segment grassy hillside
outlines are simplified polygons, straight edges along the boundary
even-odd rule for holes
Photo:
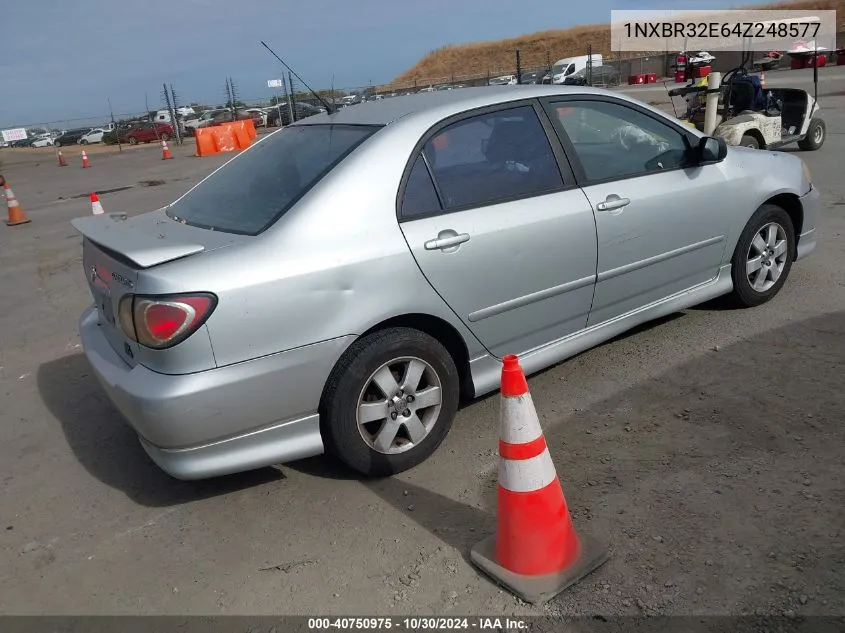
[[[592,44],[593,52],[602,54],[606,56],[610,54],[610,24],[579,26],[567,29],[549,30],[498,41],[481,42],[447,46],[429,53],[414,66],[397,77],[391,84],[396,87],[412,85],[415,80],[422,84],[442,82],[467,76],[513,72],[516,49],[520,50],[522,66],[528,68],[543,66],[564,57],[587,54],[587,45]],[[796,2],[775,3],[749,7],[756,9],[822,10],[837,10],[837,19],[845,30],[845,0],[800,0]]]

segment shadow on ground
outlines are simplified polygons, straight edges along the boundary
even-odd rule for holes
[[[550,604],[550,612],[566,615],[593,613],[661,616],[682,614],[831,615],[845,613],[845,456],[843,452],[845,396],[841,386],[845,368],[845,313],[839,312],[792,324],[717,351],[711,350],[693,360],[562,419],[545,431],[577,530],[601,539],[613,552],[609,563]],[[430,483],[412,484],[402,479],[415,477],[413,471],[398,478],[362,482],[378,497],[467,558],[471,546],[495,528],[494,514],[432,491]],[[343,468],[310,459],[288,467],[320,477],[347,478]],[[493,446],[495,431],[482,431]],[[467,481],[447,484],[452,493]],[[443,447],[433,460],[445,460]]]
[[[171,506],[229,493],[282,479],[282,473],[275,469],[268,468],[215,479],[189,482],[173,479],[158,468],[145,453],[135,433],[112,405],[98,383],[84,355],[76,354],[40,365],[37,375],[37,383],[42,400],[59,422],[70,447],[79,461],[91,475],[107,485],[122,491],[137,503],[151,507]]]

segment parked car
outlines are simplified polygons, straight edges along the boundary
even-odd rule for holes
[[[195,130],[213,124],[215,117],[222,117],[228,114],[229,110],[208,110],[193,118],[187,119],[185,123],[186,134],[192,136]],[[222,121],[222,118],[217,119]]]
[[[91,130],[90,126],[85,128],[79,128],[66,131],[56,138],[54,140],[54,144],[59,147],[64,146],[74,145],[87,133]]]
[[[152,122],[143,122],[127,130],[123,136],[122,141],[134,145],[141,143],[148,143],[158,141],[167,141],[174,137],[174,132],[172,126],[166,123]]]
[[[111,130],[105,132],[101,140],[104,144],[109,145],[117,144],[118,140],[118,134],[120,137],[120,142],[125,143],[126,141],[125,134],[134,127],[134,125],[130,126],[124,125],[119,125]]]
[[[280,120],[283,127],[291,123],[290,110],[288,104],[280,104],[278,108],[275,108],[267,113],[267,126],[271,127],[280,126]],[[306,102],[297,102],[295,106],[297,120],[299,120],[325,112],[325,109],[314,106]]]
[[[54,139],[48,136],[46,137],[41,137],[34,139],[30,139],[30,147],[36,148],[52,146],[54,145]]]
[[[358,104],[362,102],[362,95],[347,95],[342,97],[340,101],[340,107],[346,107],[352,105]]]
[[[614,67],[607,65],[604,65],[592,68],[592,73],[591,77],[593,86],[610,87],[618,86],[620,82],[619,74]],[[563,85],[587,85],[590,75],[587,69],[582,69],[566,77],[563,81]]]
[[[389,475],[415,466],[435,451],[450,429],[461,393],[476,397],[499,389],[503,355],[518,354],[528,375],[645,323],[725,294],[746,308],[767,302],[781,290],[794,263],[815,249],[821,198],[803,161],[795,155],[731,147],[630,96],[596,88],[527,86],[520,90],[481,87],[388,100],[303,119],[253,145],[163,209],[125,219],[89,216],[72,221],[83,238],[82,258],[94,305],[80,316],[82,346],[105,392],[140,436],[143,447],[163,470],[181,479],[210,477],[308,457],[327,450],[364,475]]]
[[[84,135],[79,139],[78,143],[84,145],[102,142],[105,132],[106,131],[100,128],[92,129]]]
[[[541,73],[537,72],[525,72],[520,75],[520,80],[522,84],[536,84],[540,78]]]
[[[517,83],[516,76],[512,75],[499,76],[501,77],[491,78],[488,82],[488,86],[510,85],[514,85]]]
[[[254,124],[256,128],[266,126],[267,120],[267,114],[263,109],[259,108],[248,108],[245,112],[249,114],[252,118]]]

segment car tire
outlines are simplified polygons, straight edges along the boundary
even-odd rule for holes
[[[812,118],[809,125],[806,136],[802,140],[798,141],[798,147],[804,151],[814,151],[819,149],[823,144],[826,137],[826,126],[824,120],[817,118]]]
[[[389,476],[409,469],[423,462],[438,448],[450,429],[459,403],[460,381],[454,360],[444,346],[434,338],[416,329],[398,327],[378,331],[355,341],[336,364],[326,384],[320,406],[321,433],[328,452],[359,473],[371,477]],[[420,378],[411,378],[404,392],[400,391],[409,373]],[[359,423],[360,411],[373,420]]]
[[[89,144],[88,143],[88,141],[84,139],[82,139],[81,141],[80,139],[80,144],[85,145]]]
[[[754,213],[741,234],[733,255],[731,272],[733,283],[732,297],[734,304],[740,307],[755,307],[768,301],[778,293],[786,281],[795,257],[795,230],[791,219],[783,208],[770,204],[764,204]],[[770,227],[774,227],[774,239],[771,239]],[[782,248],[780,242],[785,242]]]
[[[138,143],[138,139],[135,137],[129,137],[128,139],[128,143],[131,145],[137,145]]]
[[[758,139],[754,135],[750,134],[744,134],[741,139],[740,144],[741,147],[747,147],[753,149],[760,149],[760,144]]]
[[[162,133],[160,137],[160,140],[164,142],[167,142],[170,138],[168,134],[164,133]]]

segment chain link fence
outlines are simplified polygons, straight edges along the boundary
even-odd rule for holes
[[[348,87],[313,87],[313,92],[291,73],[284,77],[284,86],[268,96],[241,99],[231,79],[227,79],[227,90],[219,98],[221,102],[185,103],[196,112],[188,118],[211,117],[209,113],[232,112],[234,100],[239,117],[251,111],[258,128],[283,126],[331,108],[335,109],[367,101],[425,92],[494,85],[549,83],[556,57],[548,53],[544,64],[520,64],[514,51],[513,63],[506,67],[492,67],[483,73],[467,74],[455,73],[448,76],[415,78],[411,80],[386,84]],[[593,86],[612,87],[629,83],[629,79],[638,75],[656,75],[659,81],[673,76],[676,52],[658,52],[650,55],[623,57],[604,54],[601,65],[585,69],[586,83]],[[49,121],[34,121],[5,126],[6,129],[25,128],[30,139],[48,133],[54,136],[73,131],[76,135],[97,128],[109,130],[116,126],[122,128],[155,120],[156,111],[108,113]],[[185,101],[172,85],[167,84],[162,87],[162,107],[173,115]],[[742,53],[731,51],[718,53],[712,65],[713,70],[725,72],[739,65]],[[192,130],[180,127],[180,132],[190,137]],[[845,33],[839,33],[840,46],[845,45]],[[588,55],[592,50],[586,45],[582,55]],[[29,146],[28,142],[20,142],[18,146]]]

